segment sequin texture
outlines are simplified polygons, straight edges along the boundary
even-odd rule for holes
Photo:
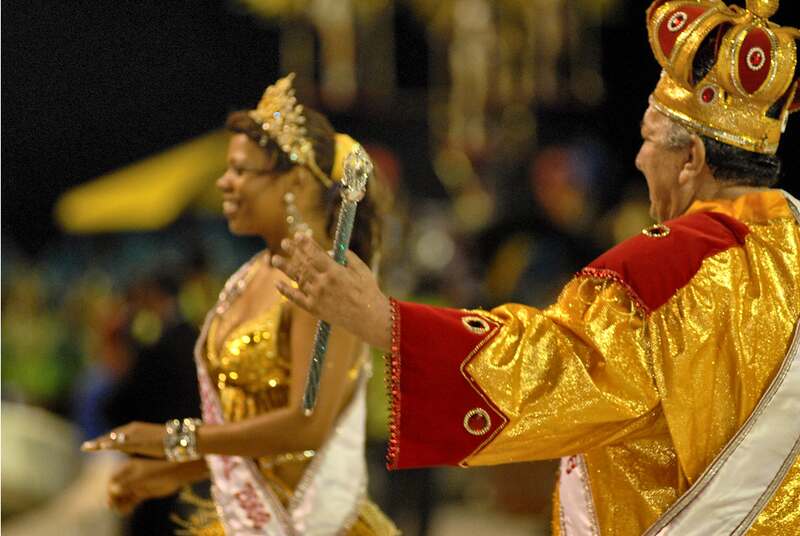
[[[493,441],[469,460],[468,465],[494,464],[541,459],[584,453],[602,535],[641,534],[693,483],[746,420],[782,362],[800,310],[800,231],[781,192],[771,191],[743,196],[737,200],[695,204],[690,211],[711,210],[724,213],[745,223],[751,231],[742,247],[731,248],[706,259],[692,280],[655,311],[643,311],[622,283],[598,274],[583,273],[568,283],[555,305],[543,310],[512,304],[493,309],[489,315],[502,325],[501,330],[470,364],[468,370],[488,396],[511,421]],[[800,460],[794,466],[748,534],[799,534],[800,526]]]

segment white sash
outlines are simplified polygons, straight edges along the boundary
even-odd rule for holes
[[[213,480],[212,493],[220,520],[229,536],[293,536],[298,534],[318,536],[329,536],[345,532],[357,518],[360,505],[366,493],[367,476],[365,456],[366,381],[370,375],[366,366],[361,374],[353,399],[340,416],[331,434],[305,471],[288,507],[284,506],[264,479],[255,462],[249,458],[234,456],[211,455],[205,456]],[[207,316],[200,336],[195,346],[195,356],[204,422],[218,424],[225,423],[218,394],[208,374],[205,364],[206,343],[209,326],[215,315],[216,306]],[[236,287],[241,291],[247,284],[245,277],[255,258],[238,270],[225,285],[226,290]],[[217,305],[227,298],[224,290]]]
[[[643,536],[674,536],[741,535],[747,532],[759,514],[773,496],[800,453],[800,322],[798,322],[786,356],[779,371],[746,422],[694,484],[645,532]],[[560,520],[562,533],[566,536],[593,536],[600,533],[594,509],[586,466],[582,456],[562,457],[559,480]],[[800,225],[800,202],[784,191],[794,215]]]
[[[743,426],[688,491],[677,500],[644,535],[648,536],[697,535],[740,535],[746,533],[778,488],[800,453],[800,322],[798,322],[786,356],[776,376]],[[800,225],[800,202],[784,191],[792,212]]]
[[[560,464],[559,477],[559,500],[560,508],[559,513],[561,532],[562,536],[598,536],[600,532],[593,502],[586,464],[582,455],[562,457]]]

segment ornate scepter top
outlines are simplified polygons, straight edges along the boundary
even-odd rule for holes
[[[345,171],[342,181],[341,195],[345,201],[358,202],[364,197],[368,180],[373,170],[373,165],[369,157],[360,144],[355,144],[346,158],[344,164]]]

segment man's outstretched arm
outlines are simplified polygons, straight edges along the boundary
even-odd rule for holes
[[[481,465],[550,458],[577,453],[620,439],[649,425],[659,401],[645,351],[642,312],[622,284],[587,274],[577,277],[566,286],[558,302],[546,310],[511,304],[488,311],[446,309],[386,299],[366,266],[351,253],[347,267],[338,266],[311,241],[299,240],[286,244],[287,257],[278,257],[275,264],[299,283],[297,288],[285,286],[280,289],[287,298],[334,325],[344,327],[371,344],[392,350],[387,361],[387,379],[393,403],[388,466],[398,468],[438,465]]]

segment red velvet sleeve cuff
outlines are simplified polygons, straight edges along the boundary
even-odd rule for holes
[[[391,400],[391,418],[387,468],[394,469],[441,465],[467,465],[468,459],[487,445],[507,423],[507,418],[485,394],[465,368],[479,351],[497,332],[499,325],[491,319],[469,311],[441,308],[392,300],[393,324],[391,356],[387,357],[387,386]]]

